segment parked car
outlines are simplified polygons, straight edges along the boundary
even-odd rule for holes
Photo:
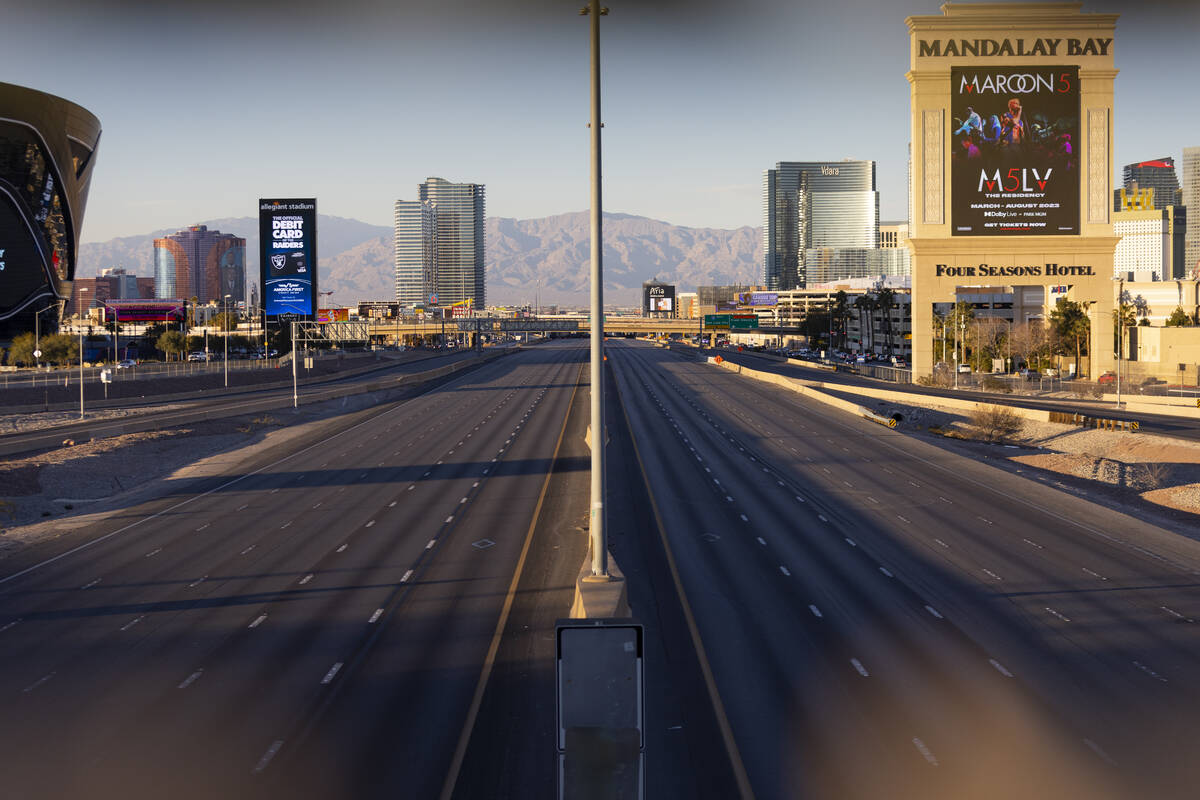
[[[125,359],[120,361],[115,365],[117,369],[124,369],[133,368],[137,366],[137,362],[131,359]]]
[[[1050,378],[1055,378],[1059,377],[1060,373],[1058,369],[1052,368],[1047,368],[1043,370],[1044,376]]]
[[[200,362],[207,361],[208,359],[207,355],[203,352],[196,351],[189,354],[187,358],[188,361]]]
[[[1116,374],[1112,371],[1106,371],[1097,378],[1097,382],[1101,385],[1108,385],[1116,383]]]

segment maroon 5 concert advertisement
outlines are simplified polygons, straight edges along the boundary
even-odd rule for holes
[[[1041,67],[955,67],[951,69],[951,220],[953,235],[1079,235],[1079,82],[1077,66]]]

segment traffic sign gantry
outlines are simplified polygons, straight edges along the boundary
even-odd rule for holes
[[[706,329],[730,329],[731,316],[728,314],[705,314],[703,320],[703,327]]]
[[[759,327],[757,314],[735,314],[731,315],[730,326],[731,330],[753,330]]]

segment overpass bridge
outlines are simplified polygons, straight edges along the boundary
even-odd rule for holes
[[[295,322],[297,341],[313,343],[415,344],[444,341],[447,336],[465,335],[473,342],[479,334],[504,334],[511,335],[525,333],[550,334],[590,333],[590,319],[556,316],[535,318],[504,318],[482,317],[441,320],[406,321],[367,320],[319,323],[315,322]],[[605,316],[605,333],[612,335],[662,335],[679,334],[688,335],[701,333],[701,319],[655,319],[621,316]]]

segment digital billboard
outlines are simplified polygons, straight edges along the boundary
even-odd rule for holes
[[[739,294],[739,302],[744,305],[755,306],[773,306],[778,304],[778,292],[748,292]]]
[[[260,199],[260,271],[263,290],[264,313],[269,319],[284,316],[312,316],[316,314],[317,285],[316,199]]]
[[[644,297],[643,308],[644,312],[674,314],[675,308],[676,286],[653,283],[651,284],[643,284]]]
[[[1078,66],[1030,67],[951,67],[950,141],[951,151],[951,219],[953,235],[986,236],[1025,235],[1079,235],[1080,210],[1079,150],[1080,106]]]
[[[106,321],[129,322],[178,322],[183,320],[185,316],[183,299],[154,300],[144,299],[119,299],[104,301],[104,315]]]

